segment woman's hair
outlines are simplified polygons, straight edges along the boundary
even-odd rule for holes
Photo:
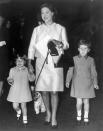
[[[57,14],[57,11],[51,3],[45,3],[40,6],[40,13],[42,8],[44,8],[45,7],[48,8],[49,10],[55,14],[53,15],[53,21],[55,21],[55,18]],[[41,17],[41,15],[40,16]],[[41,13],[40,14],[41,14]],[[42,18],[41,19],[42,19]]]
[[[82,39],[81,39],[80,41],[79,39],[78,46],[79,48],[81,44],[82,45],[84,45],[87,46],[90,50],[91,44],[92,43],[86,40]]]

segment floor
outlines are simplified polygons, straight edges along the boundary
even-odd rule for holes
[[[64,93],[59,94],[60,100],[59,104],[57,117],[58,121],[58,128],[54,130],[61,131],[103,131],[103,101],[102,103],[103,97],[103,91],[99,90],[100,91],[96,91],[96,96],[98,96],[94,99],[90,100],[90,124],[86,126],[83,125],[83,123],[79,126],[76,125],[75,120],[76,116],[75,105],[75,99],[71,98],[70,99],[69,92],[70,94],[70,89],[66,89]],[[22,125],[22,120],[18,121],[16,119],[16,114],[12,107],[11,103],[10,103],[6,101],[6,97],[7,93],[3,93],[5,94],[0,102],[0,131],[37,131],[51,131],[53,130],[49,124],[49,126],[45,126],[43,123],[44,121],[45,113],[41,113],[38,115],[35,114],[33,107],[33,102],[29,103],[28,104],[28,120],[29,122],[27,126],[28,127],[24,127],[23,123]],[[8,90],[8,86],[4,88]]]

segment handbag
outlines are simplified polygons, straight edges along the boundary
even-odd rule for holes
[[[57,67],[62,67],[58,65],[62,65],[59,63],[61,59],[63,54],[64,54],[63,47],[63,43],[59,41],[55,40],[52,40],[48,42],[47,47],[48,45],[48,50],[50,50],[50,54],[52,57],[54,63],[54,67],[59,68]]]

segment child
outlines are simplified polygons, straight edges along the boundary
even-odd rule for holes
[[[99,88],[97,84],[97,74],[95,66],[94,59],[92,57],[88,56],[88,54],[90,50],[90,43],[84,40],[80,40],[79,43],[78,47],[79,55],[73,57],[74,63],[74,67],[69,68],[68,72],[67,73],[66,82],[66,86],[68,89],[70,82],[71,78],[72,79],[71,92],[71,97],[75,97],[76,99],[77,118],[77,122],[79,123],[81,122],[82,110],[82,106],[84,103],[84,123],[87,124],[89,123],[89,117],[88,119],[89,111],[89,99],[95,97],[95,93],[94,88],[96,89],[100,89]]]
[[[34,72],[29,73],[27,67],[25,65],[26,63],[24,55],[23,57],[19,57],[18,55],[18,58],[16,60],[16,66],[10,69],[9,77],[7,78],[8,82],[11,86],[10,91],[9,89],[9,93],[7,99],[7,100],[13,103],[13,107],[14,109],[17,113],[17,117],[18,121],[21,115],[22,112],[23,115],[23,124],[27,124],[28,123],[27,118],[27,102],[28,102],[32,101],[32,97],[30,88],[29,87],[29,81],[34,81],[35,77],[33,73]]]

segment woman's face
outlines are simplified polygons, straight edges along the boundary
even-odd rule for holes
[[[48,8],[47,7],[43,7],[41,10],[41,14],[42,20],[46,23],[52,22],[53,21],[53,17],[54,13]]]

